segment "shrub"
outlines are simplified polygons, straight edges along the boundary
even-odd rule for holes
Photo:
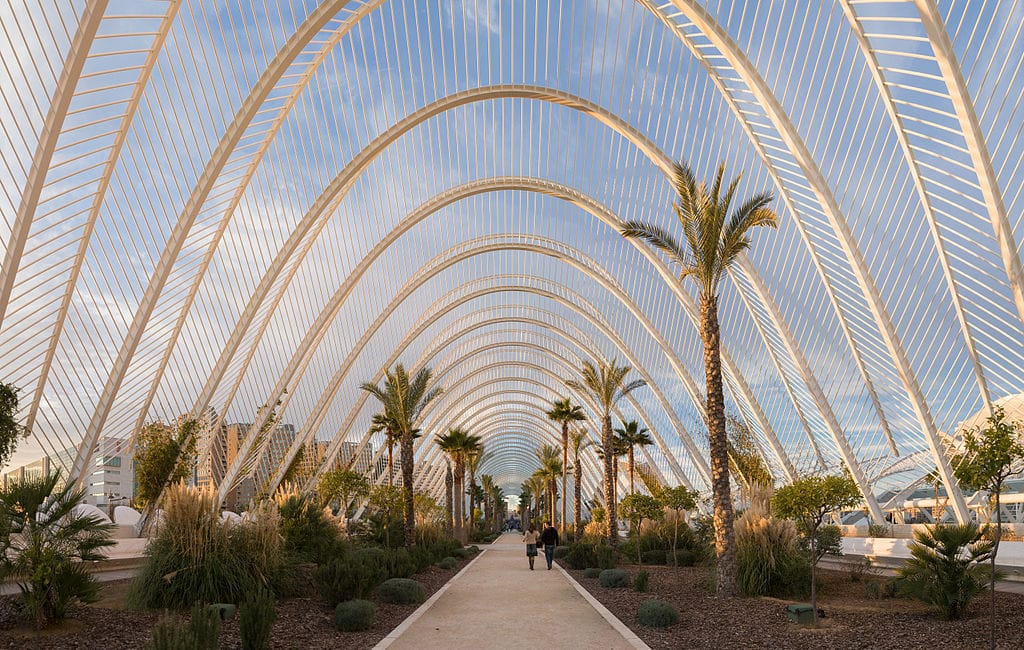
[[[633,585],[634,590],[638,592],[646,592],[648,588],[649,576],[648,571],[640,571],[634,576]]]
[[[136,608],[181,609],[195,602],[239,602],[249,593],[261,587],[279,588],[285,573],[283,541],[279,531],[280,519],[275,506],[258,509],[253,520],[232,525],[221,521],[214,506],[214,493],[178,485],[167,491],[163,521],[146,546],[144,563],[132,585],[128,598],[129,605]]]
[[[381,600],[386,603],[401,604],[416,604],[421,603],[427,598],[422,584],[414,580],[398,578],[392,578],[382,583],[378,588],[378,595]]]
[[[603,569],[599,575],[599,581],[601,586],[607,588],[621,588],[630,586],[630,580],[629,575],[624,569]]]
[[[466,548],[457,548],[452,551],[452,556],[457,558],[462,559],[468,558],[471,554]]]
[[[871,524],[868,528],[868,537],[888,538],[892,536],[892,530],[890,526],[881,524]]]
[[[241,604],[239,608],[239,631],[243,650],[263,650],[270,647],[272,629],[276,616],[275,606],[273,594],[264,588],[250,594]]]
[[[76,514],[73,509],[84,500],[85,490],[75,490],[73,483],[58,487],[59,474],[55,474],[13,483],[0,491],[0,581],[17,580],[21,593],[20,602],[39,629],[50,622],[62,620],[75,600],[93,603],[97,598],[98,584],[82,563],[103,559],[102,549],[114,544],[110,537],[114,527],[97,519]]]
[[[658,628],[667,627],[676,624],[679,619],[678,611],[670,604],[664,601],[656,599],[650,599],[642,602],[637,611],[637,620],[641,625]]]
[[[375,605],[371,601],[356,599],[340,603],[336,606],[334,616],[334,623],[337,630],[345,632],[366,630],[372,628],[375,622]]]
[[[216,612],[207,609],[197,603],[192,608],[189,621],[186,623],[176,618],[163,618],[154,626],[151,641],[145,645],[148,650],[217,650],[219,633],[220,619]]]
[[[693,551],[684,548],[676,550],[676,559],[679,567],[693,567],[696,563],[697,559]]]
[[[314,573],[314,579],[323,598],[329,603],[333,605],[346,600],[362,598],[367,595],[379,584],[387,578],[387,568],[384,551],[377,548],[360,548],[345,557],[340,557],[318,568]]]
[[[662,565],[666,564],[666,552],[663,550],[649,550],[642,554],[643,563],[651,565]]]
[[[598,562],[594,545],[580,542],[568,546],[564,558],[566,563],[573,569],[578,570],[597,566]]]
[[[439,567],[443,569],[448,570],[452,569],[456,566],[457,562],[456,558],[450,556],[443,558],[438,563]]]
[[[595,567],[585,568],[583,574],[585,578],[598,578],[603,570]]]
[[[471,545],[473,546],[468,547],[469,552],[474,555],[478,554],[480,551],[479,547],[475,545]]]
[[[596,564],[599,568],[606,569],[614,569],[617,565],[617,555],[616,551],[613,547],[605,545],[601,545],[596,548]]]
[[[983,533],[975,523],[963,525],[937,526],[915,532],[915,541],[910,547],[911,557],[898,571],[898,587],[902,593],[938,608],[947,619],[958,619],[964,616],[972,599],[986,590],[991,574],[990,568],[984,564],[990,559],[994,543],[983,539]]]
[[[383,560],[385,564],[388,578],[407,578],[413,575],[417,571],[417,566],[408,550],[402,548],[397,549],[385,549]]]
[[[738,565],[737,585],[742,594],[748,596],[767,596],[783,597],[803,595],[808,590],[810,579],[810,561],[799,545],[796,525],[790,520],[767,518],[754,509],[749,509],[736,522],[736,542]]]
[[[565,557],[568,552],[568,546],[557,546],[554,551],[554,557],[560,559]]]
[[[344,552],[341,532],[335,520],[327,515],[315,502],[303,495],[292,494],[281,498],[279,502],[281,529],[285,550],[303,560],[322,564],[338,554]]]

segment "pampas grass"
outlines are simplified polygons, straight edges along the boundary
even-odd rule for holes
[[[810,578],[810,563],[800,547],[797,528],[792,520],[778,519],[767,516],[761,508],[751,507],[735,522],[735,534],[739,567],[737,583],[741,593],[747,596],[771,595],[781,597],[801,594],[807,590]]]

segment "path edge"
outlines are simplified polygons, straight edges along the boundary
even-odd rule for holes
[[[556,561],[553,564],[584,598],[615,630],[619,632],[630,645],[639,650],[652,650],[642,639],[611,612],[581,585],[562,567]]]
[[[373,647],[373,650],[383,650],[387,648],[393,643],[435,603],[448,589],[458,579],[478,560],[489,550],[485,547],[468,563],[457,573],[451,578],[418,608]]]

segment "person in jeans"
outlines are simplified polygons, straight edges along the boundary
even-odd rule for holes
[[[545,526],[540,535],[540,540],[544,546],[544,552],[548,570],[552,570],[552,564],[554,556],[554,551],[559,542],[558,531],[552,526],[550,522],[546,522]]]
[[[534,565],[535,559],[538,554],[537,547],[539,536],[534,525],[531,523],[529,526],[527,531],[524,535],[523,540],[526,544],[526,553],[528,558],[530,570],[534,570]]]

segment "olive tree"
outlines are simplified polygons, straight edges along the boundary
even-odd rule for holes
[[[19,438],[27,435],[27,431],[18,423],[16,415],[19,408],[18,389],[12,385],[0,382],[0,467],[5,466],[13,454],[17,446]]]
[[[634,535],[634,541],[636,546],[638,563],[642,564],[640,536],[642,523],[645,519],[650,520],[659,519],[663,513],[663,507],[660,501],[652,496],[634,492],[623,499],[620,504],[620,510],[622,517],[630,522]]]
[[[137,432],[134,460],[134,468],[137,485],[135,500],[138,505],[149,506],[146,512],[158,506],[157,502],[166,487],[188,478],[196,458],[197,432],[198,422],[192,419],[181,419],[174,426],[161,422],[153,422],[145,425]]]
[[[773,511],[776,516],[796,520],[807,539],[810,552],[811,574],[811,603],[814,614],[814,626],[818,624],[816,578],[816,565],[821,556],[817,546],[818,530],[827,515],[831,512],[856,506],[862,499],[856,483],[848,474],[824,476],[810,476],[800,479],[779,489],[773,499]]]
[[[1024,457],[1024,447],[1021,443],[1021,424],[1007,421],[1003,408],[995,406],[987,419],[987,426],[982,429],[968,430],[963,433],[963,446],[961,452],[954,455],[953,462],[955,476],[963,487],[973,490],[984,490],[989,491],[996,522],[996,533],[989,561],[993,578],[990,585],[991,606],[990,625],[990,647],[995,648],[995,564],[1002,532],[1000,494],[1007,479],[1022,472],[1021,461]]]
[[[679,521],[682,516],[696,507],[696,503],[697,493],[682,485],[676,487],[663,490],[659,496],[662,505],[674,511],[674,531],[672,543],[673,565],[678,567],[677,550],[677,546],[679,530]]]

